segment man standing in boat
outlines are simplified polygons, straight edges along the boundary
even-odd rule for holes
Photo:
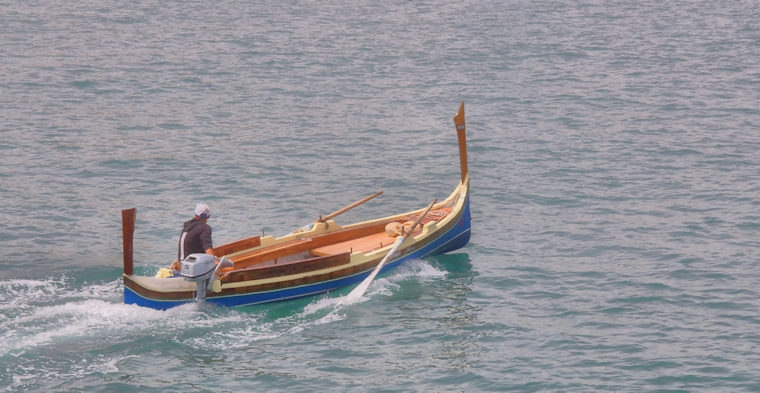
[[[184,223],[178,244],[178,261],[182,261],[189,255],[195,253],[205,253],[210,255],[214,255],[212,240],[212,228],[206,223],[210,215],[210,208],[204,203],[198,203],[195,208],[195,216],[190,220]]]

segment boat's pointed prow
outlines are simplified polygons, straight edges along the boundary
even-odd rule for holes
[[[455,124],[458,136],[458,140],[460,157],[461,179],[464,182],[467,177],[468,173],[467,151],[466,144],[465,110],[464,101],[462,101],[458,112],[454,119]]]

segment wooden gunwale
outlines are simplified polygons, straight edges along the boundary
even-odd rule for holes
[[[227,255],[257,247],[259,247],[261,244],[260,236],[251,237],[242,239],[219,246],[214,247],[214,251],[215,255],[219,257]]]

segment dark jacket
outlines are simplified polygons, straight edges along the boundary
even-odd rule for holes
[[[182,260],[192,253],[205,253],[205,249],[213,248],[212,239],[212,230],[210,226],[198,218],[194,218],[184,223],[178,244],[178,260]]]

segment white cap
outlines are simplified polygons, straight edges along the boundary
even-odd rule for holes
[[[199,217],[200,218],[208,218],[210,215],[210,210],[208,206],[204,203],[198,203],[195,208],[195,215]]]

